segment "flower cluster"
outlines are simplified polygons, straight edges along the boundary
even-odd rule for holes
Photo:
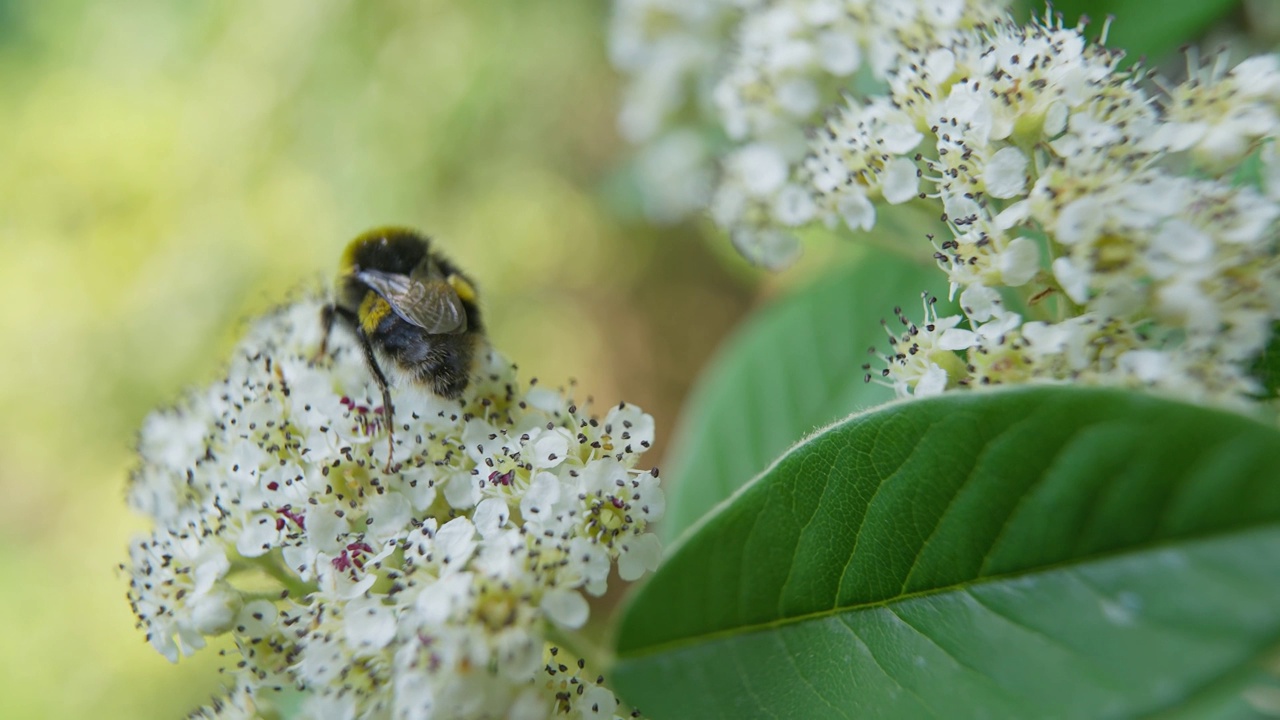
[[[1280,261],[1276,222],[1280,215],[1280,58],[1256,56],[1230,68],[1223,58],[1206,65],[1192,54],[1188,80],[1173,85],[1122,63],[1123,53],[1086,39],[1083,26],[1069,27],[1050,16],[1024,27],[1003,16],[995,3],[926,2],[871,6],[860,2],[780,2],[744,3],[740,15],[720,17],[736,29],[736,45],[708,47],[720,60],[713,91],[714,113],[734,145],[722,153],[720,183],[704,203],[744,255],[768,265],[784,264],[796,253],[796,229],[817,226],[856,233],[874,228],[880,207],[909,204],[945,221],[945,233],[928,238],[962,313],[939,317],[930,297],[919,323],[902,316],[883,369],[865,368],[904,395],[991,384],[1066,380],[1156,389],[1194,401],[1241,407],[1255,403],[1263,388],[1251,372],[1280,322]],[[879,90],[851,73],[859,66],[884,84]],[[653,43],[647,68],[662,63]]]
[[[225,379],[146,421],[139,444],[141,459],[130,488],[131,505],[154,519],[156,530],[131,546],[129,599],[151,644],[171,661],[204,647],[207,637],[229,633],[239,652],[234,689],[205,714],[221,717],[259,717],[284,693],[299,693],[302,717],[363,718],[616,717],[619,701],[577,661],[547,642],[548,631],[570,632],[587,622],[589,596],[603,593],[612,567],[627,582],[656,567],[661,547],[649,528],[665,511],[656,472],[634,467],[653,438],[653,419],[630,404],[614,405],[601,419],[590,415],[560,391],[518,383],[513,364],[487,351],[462,399],[452,402],[409,388],[394,392],[394,449],[388,470],[387,416],[358,347],[337,331],[328,357],[314,358],[320,339],[319,302],[305,301],[279,310],[256,324],[238,347]]]
[[[941,42],[958,30],[996,19],[1003,3],[991,0],[905,0],[890,3],[867,0],[807,0],[674,2],[670,0],[616,0],[610,39],[612,61],[630,78],[620,119],[623,135],[643,144],[637,172],[650,215],[668,221],[702,209],[710,202],[716,220],[732,230],[733,240],[749,259],[773,268],[786,263],[797,249],[789,234],[769,229],[769,225],[797,226],[813,218],[814,207],[788,168],[805,155],[805,131],[853,81],[880,82],[918,46]],[[692,109],[714,116],[710,128],[690,117]]]
[[[820,216],[861,230],[875,222],[872,201],[940,203],[950,236],[934,239],[934,257],[945,272],[964,315],[912,324],[895,340],[885,373],[901,394],[927,394],[961,386],[1058,379],[1151,388],[1199,402],[1245,406],[1262,390],[1249,371],[1280,319],[1280,260],[1276,229],[1280,194],[1271,176],[1280,97],[1280,62],[1273,56],[1250,59],[1229,72],[1220,64],[1157,96],[1147,91],[1142,71],[1120,69],[1121,54],[1085,40],[1082,30],[1047,21],[1024,28],[1005,21],[962,35],[892,72],[889,95],[849,104],[817,135],[805,164]],[[1258,185],[1240,181],[1235,171],[1252,154],[1268,169]]]

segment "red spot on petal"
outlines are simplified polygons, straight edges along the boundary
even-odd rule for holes
[[[285,506],[277,509],[276,512],[294,523],[301,529],[305,529],[305,514],[293,511],[290,506]]]

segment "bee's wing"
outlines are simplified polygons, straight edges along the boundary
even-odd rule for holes
[[[361,270],[354,275],[357,279],[375,291],[390,305],[394,312],[406,321],[432,334],[447,334],[464,332],[467,327],[465,310],[457,293],[444,278],[425,276],[416,273],[412,276],[373,270]]]

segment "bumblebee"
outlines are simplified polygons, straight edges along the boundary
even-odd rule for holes
[[[450,261],[431,249],[429,239],[407,228],[378,228],[360,235],[346,247],[341,259],[334,301],[323,308],[320,357],[327,353],[328,339],[335,321],[342,320],[356,335],[367,365],[382,395],[390,452],[386,469],[390,471],[394,446],[394,412],[384,367],[392,369],[392,381],[423,387],[444,398],[457,399],[467,387],[474,359],[482,343],[483,331],[475,285]]]

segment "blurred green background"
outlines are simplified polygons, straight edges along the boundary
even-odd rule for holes
[[[605,60],[606,2],[358,2],[299,0],[265,2],[0,2],[0,402],[0,718],[74,717],[167,718],[183,716],[217,690],[219,657],[207,651],[173,666],[146,645],[125,603],[126,579],[116,570],[131,534],[147,526],[122,501],[135,431],[147,411],[213,379],[246,319],[297,291],[329,280],[344,242],[366,228],[391,222],[430,232],[481,284],[494,342],[528,372],[556,385],[572,377],[604,406],[625,398],[651,411],[666,434],[693,375],[749,301],[753,276],[721,261],[693,226],[655,229],[619,210],[616,170],[625,152],[614,123],[619,81]]]

